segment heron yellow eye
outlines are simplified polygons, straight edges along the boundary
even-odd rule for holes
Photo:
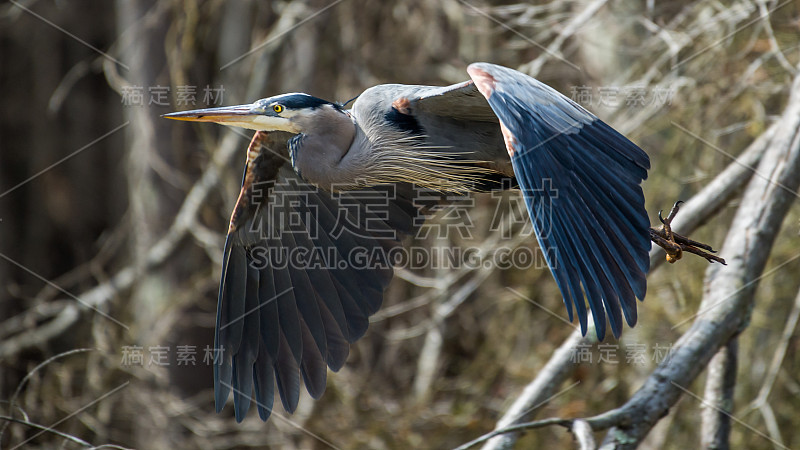
[[[276,104],[272,106],[275,113],[281,113],[284,109],[284,107],[283,106],[279,104]]]

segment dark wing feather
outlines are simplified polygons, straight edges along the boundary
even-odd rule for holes
[[[267,420],[271,414],[274,401],[274,371],[273,366],[275,359],[267,353],[264,346],[259,346],[259,353],[258,360],[260,364],[253,366],[253,372],[254,388],[256,396],[256,403],[259,416],[263,421]]]
[[[318,398],[325,390],[327,369],[339,370],[349,355],[349,345],[366,332],[369,317],[380,308],[384,291],[394,271],[385,259],[365,267],[354,266],[353,253],[363,249],[368,255],[373,249],[389,250],[399,246],[402,235],[414,231],[417,213],[410,187],[378,187],[332,195],[306,183],[290,167],[286,143],[290,136],[284,133],[259,133],[254,137],[240,195],[226,242],[219,297],[215,342],[220,355],[214,366],[216,408],[221,411],[232,389],[236,421],[243,420],[248,411],[254,390],[259,416],[265,421],[272,412],[275,385],[284,408],[291,413],[297,408],[301,376],[311,397]]]
[[[215,356],[214,375],[215,403],[219,413],[230,391],[232,380],[232,368],[231,355],[237,351],[242,338],[243,323],[239,321],[233,323],[233,319],[242,315],[245,304],[244,300],[247,270],[243,251],[240,246],[234,244],[235,238],[229,235],[225,242],[224,259],[220,285],[215,334],[215,348],[217,352]]]
[[[646,177],[650,165],[648,156],[640,148],[583,108],[539,81],[513,70],[485,63],[471,64],[468,71],[498,117],[517,180],[523,192],[539,243],[564,299],[571,320],[573,303],[584,333],[587,327],[584,294],[593,313],[598,338],[604,338],[607,314],[614,336],[621,334],[622,315],[632,327],[637,320],[635,298],[643,299],[646,291],[645,275],[649,268],[649,221],[645,210],[641,183]]]

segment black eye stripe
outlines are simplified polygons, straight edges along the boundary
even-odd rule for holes
[[[275,99],[285,108],[290,109],[301,109],[314,108],[326,105],[331,105],[339,109],[338,105],[328,101],[305,94],[288,94]]]

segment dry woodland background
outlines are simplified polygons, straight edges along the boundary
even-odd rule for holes
[[[127,448],[452,448],[510,424],[552,418],[585,420],[549,424],[477,444],[492,448],[565,448],[607,443],[645,448],[697,448],[701,445],[741,448],[800,448],[800,370],[798,318],[800,311],[800,211],[797,207],[800,155],[800,3],[796,1],[666,1],[594,0],[518,3],[479,0],[131,1],[18,0],[0,5],[0,444],[5,448],[78,448],[110,444]],[[298,411],[289,417],[279,405],[267,425],[253,411],[242,424],[235,423],[231,405],[214,414],[211,371],[203,352],[212,340],[223,235],[238,190],[249,132],[166,121],[158,116],[176,110],[245,103],[282,92],[303,92],[342,102],[377,83],[446,84],[467,80],[466,64],[487,60],[527,72],[578,101],[648,152],[653,166],[644,188],[650,220],[678,199],[688,201],[676,220],[676,229],[719,248],[730,265],[723,267],[690,255],[670,266],[657,251],[637,327],[624,329],[621,339],[582,339],[569,322],[551,273],[539,263],[529,267],[417,268],[399,270],[366,336],[354,345],[345,368],[329,376],[326,394],[317,402],[303,394]],[[526,248],[538,253],[535,240],[515,218],[518,192],[462,200],[472,222],[470,239],[459,233],[432,233],[412,244],[440,248]],[[497,216],[508,219],[509,234],[491,225]],[[454,216],[443,210],[431,223],[447,224]]]

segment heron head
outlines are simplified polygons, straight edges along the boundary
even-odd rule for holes
[[[307,123],[313,122],[315,117],[321,113],[333,109],[341,111],[340,105],[303,93],[288,93],[259,100],[251,104],[223,107],[202,109],[166,114],[162,116],[169,119],[202,122],[211,122],[260,131],[283,131],[293,133],[303,133]]]

